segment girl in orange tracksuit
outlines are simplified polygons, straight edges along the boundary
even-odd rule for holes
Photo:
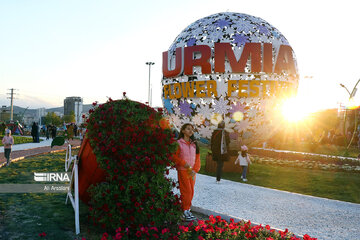
[[[194,128],[192,124],[188,123],[182,126],[179,135],[177,142],[178,142],[179,146],[176,153],[174,155],[174,160],[178,174],[178,180],[180,189],[180,193],[181,205],[184,212],[183,216],[184,220],[189,221],[197,220],[190,211],[191,203],[193,198],[194,192],[194,187],[196,178],[196,174],[200,169],[200,157],[199,148],[193,137]]]

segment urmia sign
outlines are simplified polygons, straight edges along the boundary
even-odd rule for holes
[[[163,63],[162,94],[164,106],[172,123],[178,128],[185,122],[191,122],[197,126],[200,136],[207,138],[211,135],[211,119],[220,114],[227,124],[227,127],[237,133],[242,133],[256,129],[256,125],[261,124],[268,120],[264,110],[273,101],[295,93],[298,85],[298,75],[297,64],[294,52],[287,40],[278,30],[263,19],[245,14],[225,12],[212,15],[198,20],[190,25],[178,35],[168,50],[163,52]],[[233,115],[240,112],[244,117],[234,120]]]
[[[245,43],[239,59],[237,60],[234,52],[230,43],[214,43],[214,56],[211,55],[211,48],[207,45],[203,45],[180,48],[176,49],[175,69],[169,71],[169,51],[163,53],[163,74],[164,78],[169,78],[176,77],[182,74],[189,76],[194,74],[194,67],[201,67],[201,74],[221,73],[225,73],[225,64],[227,60],[231,68],[231,73],[236,73],[241,74],[246,72],[247,63],[250,59],[249,69],[251,73],[261,73],[259,72],[281,74],[285,72],[296,75],[296,70],[291,47],[287,45],[281,45],[276,58],[277,62],[273,65],[273,57],[272,44],[266,43]],[[175,83],[163,86],[164,98],[197,97],[205,97],[218,96],[216,88],[216,81],[211,80],[206,82],[204,81]],[[259,91],[260,81],[244,81],[230,80],[228,86],[228,92],[227,96],[232,96],[233,92],[239,89],[238,94],[239,97],[255,97],[259,96]],[[270,85],[273,90],[278,89],[280,82],[272,81],[262,81],[263,92],[266,93],[266,85]],[[250,86],[250,92],[245,93],[240,90],[246,90],[246,86]],[[212,56],[214,65],[213,69],[210,61]],[[199,54],[200,58],[194,58],[195,54]],[[197,94],[194,94],[195,89],[198,89]],[[204,91],[206,87],[208,91]]]

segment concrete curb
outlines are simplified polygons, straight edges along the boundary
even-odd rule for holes
[[[54,150],[49,152],[40,153],[37,153],[25,156],[12,159],[11,158],[11,163],[19,161],[24,159],[28,157],[31,157],[44,154],[54,153],[59,152],[65,151],[68,149],[62,149],[58,150]],[[5,165],[6,167],[6,162],[5,162],[1,164],[0,163],[0,168],[4,167]],[[72,149],[77,149],[81,147],[79,146],[76,146],[72,147]]]
[[[194,212],[209,216],[211,215],[216,216],[220,216],[220,217],[228,222],[230,222],[230,219],[234,219],[235,222],[243,221],[248,222],[249,220],[244,219],[229,215],[219,212],[203,208],[195,206],[192,206],[191,209]],[[284,230],[276,228],[270,226],[270,229],[273,230],[280,231],[284,232]],[[251,226],[262,225],[262,224],[254,222],[251,221]],[[302,235],[296,234],[292,232],[293,233],[295,237],[303,239],[302,238],[304,237]]]

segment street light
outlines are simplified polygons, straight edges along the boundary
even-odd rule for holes
[[[355,121],[354,130],[350,141],[348,145],[347,143],[346,130],[346,124],[347,108],[345,108],[344,125],[344,135],[346,146],[347,144],[346,153],[351,144],[354,138],[356,130],[357,123],[357,119],[356,115],[357,111],[355,109],[355,115],[354,113]],[[357,86],[360,81],[360,79],[359,79],[353,88],[351,92],[347,89],[345,85],[340,83],[341,88],[342,87],[348,92],[349,96],[349,103],[354,96],[355,98],[355,95],[357,91]]]
[[[148,93],[148,101],[150,108],[151,106],[151,100],[150,85],[150,77],[151,65],[153,65],[156,63],[152,62],[146,62],[146,65],[149,65],[149,78]]]

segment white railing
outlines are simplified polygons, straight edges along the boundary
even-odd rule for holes
[[[68,143],[65,160],[65,170],[67,173],[73,161],[72,173],[71,171],[70,182],[70,187],[68,191],[65,203],[66,205],[69,198],[70,200],[75,213],[75,226],[76,234],[80,233],[79,212],[79,201],[78,180],[78,161],[77,156],[72,156],[71,153],[71,145]],[[72,190],[74,191],[74,195],[73,196]]]

